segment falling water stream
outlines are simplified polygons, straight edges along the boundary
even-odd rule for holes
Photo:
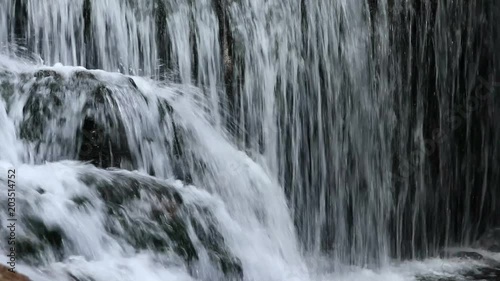
[[[492,26],[500,5],[487,2],[373,0],[302,0],[0,0],[0,191],[0,200],[7,203],[8,171],[15,169],[17,270],[34,281],[211,280],[432,280],[457,277],[486,265],[500,264],[499,255],[485,250],[477,250],[484,258],[480,260],[439,257],[440,250],[451,247],[476,247],[475,241],[488,229],[499,225],[496,187],[500,182],[500,129],[496,122],[500,116],[495,85],[499,31]],[[0,220],[5,224],[11,214],[2,206]],[[8,253],[8,240],[1,239],[0,248]],[[8,228],[1,229],[2,238],[9,235]]]

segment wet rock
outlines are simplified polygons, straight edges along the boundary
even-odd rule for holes
[[[480,267],[475,269],[467,271],[457,273],[456,276],[436,276],[432,275],[422,276],[416,276],[416,280],[421,281],[458,281],[469,280],[473,281],[475,280],[480,281],[478,280],[485,281],[496,281],[500,280],[500,268],[496,267]]]
[[[44,251],[44,247],[42,243],[39,241],[34,240],[36,239],[30,239],[26,237],[21,237],[17,239],[16,246],[16,254],[19,259],[29,263],[30,264],[34,264],[38,258],[38,254],[42,253]]]
[[[208,250],[209,255],[211,259],[219,265],[219,269],[225,274],[231,276],[239,278],[243,278],[243,272],[240,260],[231,256],[227,251],[225,247],[224,239],[220,233],[215,229],[214,225],[210,225],[205,228],[200,224],[193,219],[192,224],[195,232],[200,241]]]
[[[163,212],[160,216],[160,212],[156,212],[153,216],[154,220],[160,225],[162,229],[167,235],[171,241],[172,247],[174,251],[186,261],[189,263],[199,258],[196,250],[193,243],[190,238],[187,229],[186,223],[176,216],[167,215],[167,212]]]
[[[462,259],[466,259],[481,260],[483,259],[483,255],[480,254],[476,252],[471,252],[462,251],[455,253],[451,256],[453,257]]]
[[[220,50],[222,51],[222,55],[224,70],[224,78],[227,85],[231,85],[233,77],[234,60],[233,55],[233,43],[234,39],[230,27],[228,5],[229,0],[215,0],[214,3],[216,13],[218,21],[219,31],[219,38]]]
[[[57,226],[50,226],[46,225],[43,221],[35,217],[28,217],[24,222],[34,235],[36,237],[42,242],[49,245],[55,249],[61,252],[65,239],[64,232]]]
[[[129,148],[123,144],[124,132],[121,136],[116,134],[114,139],[111,134],[106,131],[105,126],[97,122],[95,119],[88,117],[84,119],[81,131],[81,144],[78,155],[78,160],[87,161],[98,167],[106,168],[111,167],[121,167],[122,161],[130,161],[131,158]],[[123,128],[120,125],[119,128]]]
[[[7,101],[10,98],[14,92],[14,85],[11,81],[15,78],[14,74],[4,70],[0,70],[0,97],[4,99],[3,100]]]
[[[172,128],[173,136],[172,142],[167,144],[171,151],[173,156],[171,160],[172,160],[173,171],[175,176],[175,178],[179,179],[188,184],[193,184],[193,179],[191,173],[192,172],[185,168],[190,166],[186,161],[186,158],[190,158],[184,154],[184,136],[186,132],[183,131],[182,128],[178,127],[173,120],[174,111],[171,105],[164,99],[158,99],[157,101],[160,118],[161,125],[166,126]]]
[[[113,96],[113,91],[91,71],[85,70],[77,70],[70,77],[66,78],[52,69],[43,69],[33,73],[19,74],[20,81],[17,87],[20,95],[26,95],[26,102],[23,108],[23,119],[20,125],[20,138],[31,143],[37,153],[44,154],[39,156],[44,161],[55,161],[63,159],[75,159],[89,162],[101,168],[116,167],[123,167],[122,163],[132,163],[124,127],[115,109],[117,104]],[[75,129],[76,137],[68,133],[66,125],[68,121],[64,114],[70,100],[83,97],[87,99],[81,112],[82,118],[80,127]],[[124,85],[145,98],[134,83],[129,78],[124,76]],[[47,126],[53,127],[54,123],[60,125],[61,131],[51,132],[46,131]],[[47,152],[57,150],[57,157]],[[76,141],[74,145],[68,142]],[[137,167],[127,165],[132,169]],[[28,83],[29,87],[22,87]],[[2,95],[7,91],[2,91]]]
[[[107,211],[109,215],[108,231],[119,236],[125,234],[125,238],[130,244],[139,249],[149,248],[158,251],[166,251],[171,249],[188,262],[198,258],[196,251],[189,237],[185,223],[180,219],[172,214],[172,206],[179,206],[183,204],[182,198],[174,188],[145,177],[137,178],[122,174],[116,174],[110,179],[98,178],[87,175],[82,177],[82,181],[91,186],[95,187],[101,197],[106,203]],[[162,202],[167,202],[160,205],[155,205],[148,211],[142,209],[139,215],[130,213],[131,206],[139,199],[150,201],[153,197]]]
[[[88,71],[75,71],[73,75],[74,78],[79,79],[88,79],[97,80],[96,76],[92,73]]]
[[[89,198],[81,196],[76,196],[71,199],[71,201],[73,201],[77,207],[92,206],[93,206],[91,200]]]
[[[166,6],[169,4],[164,1],[158,0],[154,0],[154,16],[156,29],[155,32],[158,51],[159,57],[159,70],[161,74],[166,73],[172,61],[170,56],[172,47],[170,43],[167,24],[168,13],[169,7]]]
[[[138,87],[132,77],[131,79],[129,76],[128,80],[131,86],[135,88],[136,89],[138,89]]]
[[[61,80],[62,79],[62,75],[61,75],[55,71],[50,69],[41,69],[43,70],[38,70],[38,71],[34,73],[34,77],[38,80],[48,77],[51,77],[57,80]]]
[[[30,215],[25,215],[21,218],[22,224],[26,229],[16,237],[16,256],[18,260],[30,265],[37,266],[42,265],[44,260],[43,257],[50,256],[55,258],[61,260],[65,257],[64,252],[64,246],[70,246],[70,243],[61,227],[57,225],[47,225],[35,214],[28,214]]]
[[[447,250],[442,250],[440,253],[440,257],[443,258],[455,258],[464,259],[477,260],[481,260],[485,257],[479,253],[472,251],[461,250],[445,249]]]
[[[10,269],[3,265],[0,265],[0,281],[29,281],[31,280],[27,277],[19,273],[15,273],[8,270]]]
[[[38,71],[40,78],[43,75],[48,75],[42,77],[51,77],[42,81],[35,83],[26,93],[28,96],[27,100],[23,108],[23,114],[24,118],[21,124],[21,130],[20,134],[21,138],[32,142],[41,141],[42,139],[44,128],[44,124],[56,116],[61,116],[64,94],[64,88],[60,81],[56,81],[52,75],[53,71],[47,71]]]
[[[85,117],[83,121],[79,134],[81,142],[77,158],[79,160],[88,161],[98,167],[104,168],[115,167],[123,168],[122,163],[131,163],[131,155],[128,146],[124,126],[119,117],[115,115],[116,111],[113,109],[117,107],[115,99],[113,97],[113,91],[98,81],[92,85],[94,86],[90,92],[84,108]],[[138,91],[137,94],[142,94]]]
[[[492,252],[500,252],[500,228],[495,228],[489,230],[485,232],[475,244],[475,246]]]
[[[173,251],[190,265],[200,258],[190,235],[191,228],[201,244],[206,250],[210,259],[219,266],[220,270],[226,275],[241,279],[243,275],[241,261],[230,253],[221,234],[217,230],[213,216],[208,210],[195,206],[187,206],[179,193],[175,188],[153,178],[120,172],[112,172],[106,177],[95,175],[84,175],[80,178],[84,183],[95,188],[105,202],[108,215],[107,229],[109,233],[118,237],[125,237],[125,240],[137,249],[150,249],[158,252]],[[136,202],[150,202],[150,207],[143,209],[137,209]],[[195,212],[206,219],[203,223],[196,219]]]
[[[87,276],[76,276],[75,274],[69,273],[68,274],[69,280],[72,281],[94,281],[96,280],[92,278]]]

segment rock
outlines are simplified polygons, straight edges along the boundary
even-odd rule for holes
[[[88,71],[75,71],[73,74],[73,78],[80,79],[88,79],[97,80],[96,76],[92,73]]]
[[[83,125],[80,132],[82,142],[78,154],[78,160],[87,161],[98,167],[104,168],[113,167],[121,167],[122,161],[130,161],[131,158],[129,148],[124,144],[125,140],[121,139],[120,136],[113,138],[110,133],[106,131],[105,126],[94,119],[88,117],[83,120]],[[121,136],[125,136],[123,130],[119,130],[122,132]],[[123,128],[120,123],[119,128]]]
[[[428,275],[424,276],[416,276],[416,280],[421,281],[454,281],[471,280],[492,281],[496,281],[500,280],[500,268],[494,267],[482,267],[472,270],[463,272],[459,272],[456,276]]]
[[[151,249],[158,252],[173,251],[190,265],[199,258],[198,252],[191,238],[189,229],[191,228],[212,261],[218,265],[220,271],[226,275],[238,279],[242,279],[243,272],[240,260],[232,255],[226,245],[223,237],[217,229],[213,215],[208,209],[198,206],[186,205],[178,191],[173,187],[164,182],[156,180],[155,178],[114,171],[109,171],[107,176],[88,174],[80,177],[84,183],[95,188],[100,196],[105,202],[108,214],[107,230],[110,234],[125,238],[126,241],[137,249]],[[144,202],[150,202],[150,207],[137,209],[137,201]],[[77,199],[75,204],[85,204],[86,200]],[[201,216],[204,221],[198,221]]]
[[[96,280],[92,278],[87,276],[77,276],[71,273],[68,273],[68,277],[70,278],[69,281],[94,281]]]
[[[460,250],[456,249],[445,249],[440,252],[440,257],[443,258],[455,258],[464,259],[479,260],[483,260],[483,255],[473,251]]]
[[[57,158],[51,158],[49,154],[39,156],[45,161],[56,161],[62,159],[76,159],[90,162],[100,168],[116,167],[133,169],[138,167],[124,167],[123,163],[132,163],[124,128],[122,121],[113,109],[117,107],[112,90],[99,80],[94,72],[86,70],[77,70],[69,77],[64,77],[56,71],[51,69],[43,69],[32,73],[25,73],[19,74],[20,81],[17,85],[5,84],[0,79],[0,90],[5,88],[2,94],[6,100],[16,87],[20,95],[26,95],[26,101],[23,108],[23,119],[20,125],[20,138],[31,143],[37,153],[44,153],[48,151],[59,150]],[[64,131],[48,134],[45,129],[48,125],[56,123],[67,131],[65,111],[71,100],[82,97],[86,100],[82,110],[82,119],[79,128],[75,128],[76,138]],[[132,78],[123,76],[124,86],[130,88],[135,94],[140,95],[145,99],[144,95],[140,92]],[[9,73],[1,72],[0,78],[5,77],[12,80]],[[75,140],[76,144],[59,145]],[[28,88],[23,85],[30,85]]]
[[[138,90],[138,87],[133,79],[134,78],[129,77],[128,80],[131,86]]]
[[[53,70],[47,69],[41,69],[43,70],[39,70],[33,74],[35,78],[36,76],[37,80],[42,79],[47,77],[51,77],[55,79],[56,80],[61,80],[62,78],[62,76],[60,74]]]
[[[49,226],[45,224],[42,220],[34,216],[28,216],[24,221],[24,223],[33,235],[33,237],[37,237],[38,241],[42,245],[50,246],[58,257],[62,258],[63,254],[63,245],[70,242],[66,238],[64,232],[60,227],[56,226]],[[37,249],[37,243],[35,242],[30,246],[26,240],[26,253],[30,253],[29,250]],[[21,256],[20,258],[25,258]]]
[[[243,272],[242,268],[241,263],[238,259],[232,258],[225,247],[224,239],[220,233],[215,229],[214,225],[210,225],[205,228],[196,221],[192,219],[192,225],[195,232],[200,241],[207,249],[211,259],[219,264],[219,268],[226,276],[230,276],[239,278],[243,278]]]
[[[500,228],[496,228],[486,231],[484,234],[475,244],[476,247],[484,249],[493,252],[500,252]]]
[[[31,280],[27,277],[19,273],[14,273],[8,270],[10,269],[2,265],[0,265],[0,281],[29,281]]]

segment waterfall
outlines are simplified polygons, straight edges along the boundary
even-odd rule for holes
[[[470,2],[402,0],[316,1],[292,0],[145,0],[4,0],[0,5],[0,167],[0,183],[9,186],[8,170],[16,169],[18,270],[34,280],[283,280],[413,280],[414,276],[436,271],[435,257],[449,247],[476,247],[478,239],[499,224],[497,207],[500,160],[499,102],[497,82],[499,31],[494,24],[500,5],[484,0]],[[478,264],[440,258],[447,265],[438,272],[466,271]],[[7,208],[0,210],[0,219],[6,223],[9,215]],[[1,240],[0,247],[8,252],[7,240]],[[497,260],[490,252],[481,252],[482,256]],[[7,203],[7,188],[0,196]]]

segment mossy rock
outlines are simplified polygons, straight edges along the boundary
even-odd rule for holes
[[[478,267],[478,268],[466,271],[458,272],[457,271],[456,276],[436,276],[430,275],[424,276],[420,275],[416,276],[416,280],[421,281],[454,281],[471,280],[492,281],[496,281],[500,280],[500,267]]]
[[[71,197],[71,201],[78,207],[88,207],[86,206],[92,207],[93,205],[90,199],[86,197],[82,196],[76,196],[72,198]]]
[[[61,74],[60,74],[54,70],[48,69],[43,69],[35,72],[33,76],[38,80],[45,78],[51,77],[52,78],[59,81],[63,78]]]
[[[243,271],[242,267],[241,262],[238,258],[232,257],[225,245],[224,239],[215,227],[214,223],[209,225],[205,228],[199,223],[196,220],[192,219],[191,222],[194,230],[196,234],[200,241],[207,250],[208,253],[211,260],[218,264],[220,269],[224,274],[233,276],[234,277],[243,278]]]
[[[123,231],[125,235],[124,239],[136,249],[150,249],[159,252],[164,252],[171,249],[168,236],[166,235],[158,224],[144,219],[130,217],[124,212],[114,208],[107,224],[107,231],[112,234],[119,236],[123,233],[119,231]]]
[[[8,101],[10,98],[14,93],[14,85],[8,81],[1,81],[0,84],[0,95],[3,100]]]
[[[79,70],[74,72],[72,77],[75,79],[82,80],[82,79],[85,80],[89,79],[90,80],[97,80],[96,76],[92,73],[88,71]]]
[[[27,236],[20,236],[16,238],[16,252],[18,259],[32,265],[40,265],[42,257],[46,256],[46,252],[51,251],[57,260],[62,260],[64,257],[64,251],[63,247],[69,243],[62,229],[58,226],[48,226],[40,219],[32,215],[22,217],[22,223],[26,228],[27,232]]]
[[[21,237],[16,239],[16,254],[18,259],[32,263],[38,260],[38,255],[39,255],[44,251],[45,247],[41,242],[34,239],[30,239],[26,237]]]
[[[158,252],[173,251],[190,265],[199,258],[198,252],[190,236],[190,226],[208,254],[210,259],[217,264],[220,270],[226,275],[241,279],[243,275],[241,262],[231,254],[225,245],[224,239],[217,229],[210,211],[200,207],[192,206],[186,206],[182,197],[175,188],[149,177],[119,172],[110,171],[106,177],[99,175],[90,174],[81,176],[82,182],[95,188],[100,197],[104,200],[108,217],[107,229],[110,234],[124,238],[130,244],[138,249],[150,249]],[[156,198],[158,203],[151,207],[149,212],[142,211],[138,214],[129,214],[134,207],[134,202],[151,200],[151,198]],[[205,216],[208,226],[199,222],[191,215],[195,212]]]
[[[61,251],[65,240],[65,236],[63,231],[60,227],[56,226],[48,226],[44,224],[42,220],[34,217],[29,217],[24,220],[24,222],[26,225],[37,238],[41,241],[47,243],[57,250]]]
[[[20,137],[23,139],[34,142],[41,141],[46,121],[47,122],[56,116],[61,116],[61,112],[63,109],[63,100],[65,97],[65,87],[62,82],[50,79],[35,83],[22,94],[28,95],[26,102],[23,108],[23,114],[24,118],[21,124]]]

